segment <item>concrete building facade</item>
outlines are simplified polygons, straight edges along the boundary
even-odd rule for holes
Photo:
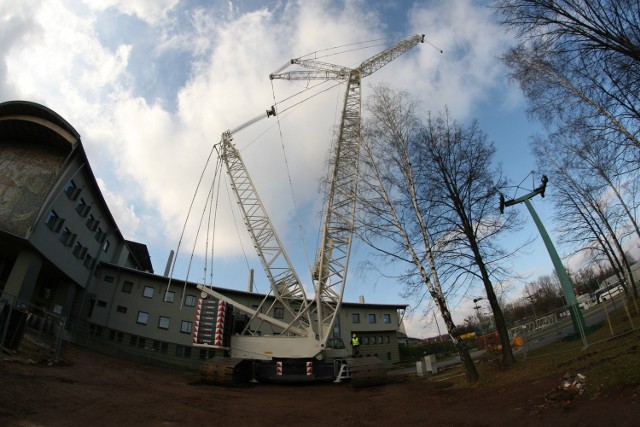
[[[108,261],[150,271],[152,265],[137,260],[133,250],[118,229],[99,189],[76,130],[56,113],[40,105],[22,101],[0,103],[0,285],[2,292],[0,299],[17,305],[26,304],[42,308],[69,317],[81,290],[86,288],[99,261]]]

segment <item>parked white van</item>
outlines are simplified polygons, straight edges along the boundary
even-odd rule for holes
[[[623,285],[617,284],[610,287],[596,291],[595,294],[595,299],[597,303],[601,303],[601,302],[609,300],[613,297],[619,294],[624,292]]]

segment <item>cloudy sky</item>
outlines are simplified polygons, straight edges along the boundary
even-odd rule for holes
[[[319,0],[279,1],[77,0],[0,0],[0,101],[21,99],[40,103],[59,113],[80,133],[96,178],[125,238],[148,244],[156,273],[163,274],[170,250],[178,250],[173,276],[201,282],[205,276],[217,286],[246,290],[249,267],[256,270],[256,290],[267,292],[266,280],[240,218],[232,215],[231,193],[223,188],[217,201],[222,213],[216,219],[215,243],[194,240],[203,211],[197,201],[187,223],[187,213],[206,160],[223,131],[238,127],[276,103],[281,114],[252,125],[234,135],[262,199],[302,280],[309,281],[309,266],[315,254],[322,201],[319,182],[326,169],[326,157],[341,113],[344,85],[269,80],[269,75],[291,59],[311,53],[323,61],[351,67],[412,34],[426,34],[428,42],[412,49],[363,81],[363,97],[374,83],[385,82],[420,98],[423,111],[441,111],[446,105],[461,123],[475,118],[497,148],[507,176],[530,189],[536,184],[526,177],[534,167],[527,140],[539,129],[527,120],[524,101],[518,89],[507,81],[505,68],[497,58],[511,44],[511,36],[498,26],[485,1],[459,0],[453,1]],[[401,298],[399,284],[357,269],[357,260],[366,257],[366,248],[355,244],[345,301],[357,301],[360,294],[373,303],[417,304],[416,300]],[[517,262],[517,272],[524,275],[550,274],[551,266],[540,240]],[[407,320],[409,335],[422,337],[436,334],[432,316],[426,320],[417,315]],[[480,289],[451,301],[458,322],[471,313],[472,298],[484,295]],[[194,251],[199,254],[214,247],[214,267],[205,273],[201,262],[188,265]],[[511,245],[537,234],[532,225],[512,238]],[[543,201],[535,201],[543,221],[550,222]],[[212,183],[207,174],[199,193],[207,194]]]

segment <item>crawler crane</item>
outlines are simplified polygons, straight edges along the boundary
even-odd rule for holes
[[[366,60],[354,69],[309,59],[292,59],[288,65],[270,75],[270,79],[301,80],[336,80],[347,84],[338,136],[331,159],[332,171],[318,254],[311,272],[315,293],[313,298],[309,299],[260,199],[238,150],[233,143],[233,134],[260,120],[276,114],[275,107],[235,129],[223,133],[219,147],[219,153],[229,175],[232,189],[250,235],[269,281],[271,299],[284,309],[288,323],[242,304],[206,286],[198,285],[203,297],[198,303],[193,345],[228,350],[230,358],[215,357],[203,364],[202,379],[209,382],[227,384],[254,378],[260,380],[314,380],[350,377],[355,386],[383,382],[384,371],[378,358],[350,359],[350,352],[339,339],[332,338],[332,331],[341,307],[354,228],[360,142],[361,110],[361,80],[425,40],[423,35],[415,35]],[[250,328],[251,323],[264,321],[281,332],[277,335],[257,335]],[[206,338],[199,337],[201,318],[207,310],[214,321]],[[282,71],[294,64],[307,70]]]

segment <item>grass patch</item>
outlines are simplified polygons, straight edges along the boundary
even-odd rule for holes
[[[587,377],[585,391],[587,395],[610,389],[640,384],[640,316],[635,312],[635,308],[631,304],[632,316],[631,322],[623,308],[610,316],[611,328],[606,320],[586,336],[587,345],[586,349],[581,339],[563,340],[527,353],[526,358],[521,354],[516,355],[517,363],[509,368],[500,366],[500,354],[486,354],[475,363],[481,379],[475,384],[468,384],[460,365],[428,379],[432,381],[450,380],[456,388],[503,388],[514,382],[527,381],[531,382],[550,376],[556,376],[560,379],[566,374],[575,375],[579,373]]]

